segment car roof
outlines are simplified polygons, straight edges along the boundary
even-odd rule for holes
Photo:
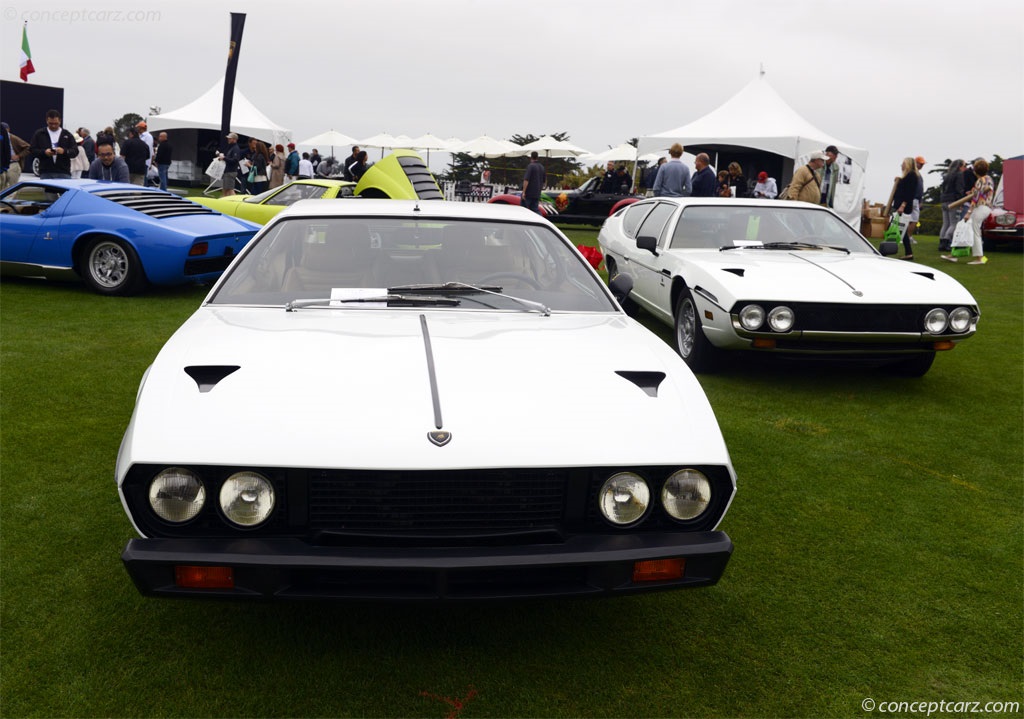
[[[436,200],[407,200],[352,198],[343,202],[324,202],[320,200],[299,200],[277,215],[275,221],[289,217],[304,216],[329,217],[360,216],[438,217],[510,221],[550,225],[548,221],[537,214],[520,206],[491,203],[482,203]]]
[[[85,179],[42,179],[31,176],[27,177],[23,176],[19,184],[30,184],[55,187],[62,189],[75,189],[88,192],[94,192],[106,190],[124,190],[152,192],[160,193],[164,191],[154,187],[145,187],[135,184]]]
[[[630,205],[622,209],[627,209],[642,202],[647,203],[654,201],[664,201],[684,206],[702,205],[707,206],[717,205],[739,207],[785,207],[810,210],[816,210],[832,212],[831,208],[802,201],[790,200],[743,198],[704,197],[679,197],[659,196],[655,197],[643,198],[636,203]]]

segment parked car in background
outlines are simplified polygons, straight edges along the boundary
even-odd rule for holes
[[[674,328],[678,352],[695,371],[714,370],[721,350],[742,350],[816,358],[863,359],[886,365],[907,376],[923,376],[931,366],[937,351],[949,350],[975,333],[980,312],[976,301],[963,286],[939,270],[885,257],[831,210],[802,202],[705,198],[651,198],[622,209],[605,222],[598,236],[610,277],[623,273],[632,277],[633,289],[628,299]]]
[[[5,275],[59,279],[83,279],[96,293],[127,296],[143,290],[148,284],[167,285],[208,282],[217,278],[258,229],[257,225],[219,213],[174,194],[129,184],[81,180],[40,180],[33,177],[0,193],[0,272]]]
[[[1001,179],[996,191],[991,215],[982,224],[982,236],[986,246],[1009,242],[1021,245],[1024,241],[1024,155],[1004,160]]]
[[[285,210],[265,227],[164,347],[146,373],[116,463],[119,496],[140,538],[130,540],[121,558],[140,592],[164,597],[297,598],[430,600],[610,595],[711,585],[722,576],[733,546],[718,527],[735,493],[735,475],[716,419],[697,379],[669,346],[625,314],[609,289],[563,233],[531,211],[480,203],[363,200],[348,202],[303,201]]]
[[[552,192],[545,191],[542,195],[543,215],[553,222],[567,224],[586,224],[601,225],[608,216],[620,208],[638,201],[642,197],[600,191],[601,177],[592,177],[577,189]],[[488,202],[499,204],[520,204],[520,197],[518,193],[497,195]]]
[[[442,194],[434,178],[419,155],[409,150],[397,150],[371,166],[358,183],[338,179],[318,178],[296,180],[257,195],[234,195],[222,198],[196,197],[195,201],[225,214],[237,216],[263,225],[288,206],[305,199],[343,199],[357,197],[400,199],[442,199]]]

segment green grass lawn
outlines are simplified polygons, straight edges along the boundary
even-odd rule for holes
[[[924,379],[900,379],[876,370],[741,360],[700,379],[717,414],[738,474],[739,492],[722,525],[737,546],[724,579],[712,588],[627,598],[447,606],[228,603],[145,599],[136,592],[120,562],[120,551],[134,533],[115,492],[114,462],[140,378],[164,341],[197,306],[206,290],[187,287],[123,299],[94,296],[83,286],[12,280],[0,284],[0,710],[3,716],[385,716],[389,717],[620,716],[866,716],[861,701],[1024,701],[1024,409],[1024,254],[996,251],[985,268],[940,263],[934,237],[921,237],[917,261],[949,272],[972,290],[983,310],[978,336],[939,357]],[[594,229],[572,229],[574,242],[594,244]],[[615,420],[596,442],[614,441]],[[641,318],[667,340],[670,331]]]

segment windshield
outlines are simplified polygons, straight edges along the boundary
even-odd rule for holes
[[[670,248],[675,249],[709,249],[759,247],[785,249],[840,249],[845,252],[874,254],[874,248],[846,223],[829,211],[809,205],[805,207],[784,207],[718,204],[713,206],[690,206],[685,208],[673,232]]]
[[[611,311],[615,308],[602,282],[567,241],[548,226],[534,224],[434,218],[423,220],[389,217],[293,218],[278,222],[256,240],[230,269],[209,302],[215,304],[271,305],[297,307],[310,306],[296,300],[332,298],[332,306],[363,308],[383,306],[410,306],[421,295],[424,306],[439,306],[439,297],[454,297],[458,302],[441,305],[469,309],[576,311]]]

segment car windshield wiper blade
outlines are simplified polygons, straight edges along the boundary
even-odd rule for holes
[[[363,303],[378,303],[420,305],[456,306],[461,304],[460,300],[452,298],[394,294],[390,292],[386,294],[362,297],[298,299],[286,303],[284,308],[287,313],[296,309],[315,306],[338,306],[342,304]]]
[[[387,288],[391,291],[434,292],[443,293],[472,294],[480,293],[493,295],[508,299],[521,305],[529,311],[535,311],[540,313],[544,316],[550,316],[551,312],[550,308],[542,303],[503,293],[501,286],[475,285],[454,281],[444,283],[415,285],[404,285]]]
[[[791,242],[773,242],[761,244],[749,245],[745,244],[739,245],[721,247],[720,251],[740,249],[763,249],[776,250],[799,249],[813,249],[817,250],[828,249],[840,251],[850,255],[850,250],[841,246],[821,245],[803,242],[793,241]]]
[[[459,282],[448,282],[444,283],[412,284],[394,286],[387,288],[388,292],[413,292],[427,294],[435,293],[456,294],[483,293],[483,292],[500,293],[503,287],[494,285],[472,285]]]

